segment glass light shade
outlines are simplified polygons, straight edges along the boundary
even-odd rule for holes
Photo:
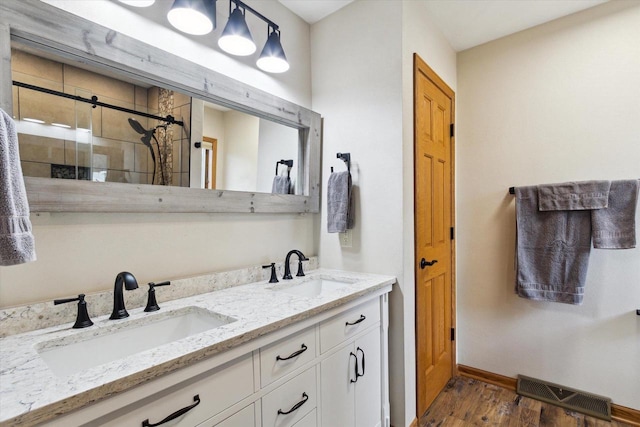
[[[264,71],[272,73],[282,73],[287,71],[290,67],[280,41],[280,34],[274,30],[269,36],[259,58],[256,63],[258,67]]]
[[[153,5],[155,2],[155,0],[118,0],[122,3],[126,4],[130,6],[139,7],[147,7]]]
[[[216,25],[215,2],[212,0],[175,0],[171,9],[166,16],[172,26],[179,30],[188,34],[197,35],[202,35],[207,34],[213,30]]]
[[[226,52],[238,56],[247,56],[252,54],[256,51],[256,47],[246,22],[245,17],[240,9],[236,8],[231,14],[227,23],[218,42],[219,47]]]

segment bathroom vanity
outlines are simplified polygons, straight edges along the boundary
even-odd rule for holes
[[[274,426],[365,426],[389,426],[388,365],[388,294],[395,281],[393,277],[318,269],[302,277],[270,285],[264,280],[161,303],[161,311],[146,313],[140,308],[130,309],[130,318],[113,321],[104,316],[94,318],[94,327],[72,330],[68,324],[6,337],[0,343],[3,370],[0,376],[0,425],[94,426],[219,426],[223,427]],[[172,335],[160,343],[154,342],[157,335]],[[118,338],[101,348],[112,337]]]

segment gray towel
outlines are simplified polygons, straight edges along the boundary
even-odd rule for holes
[[[611,181],[585,181],[583,182],[571,182],[555,184],[542,185],[538,185],[539,211],[566,210],[586,210],[606,208],[608,205],[609,192]]]
[[[274,177],[272,188],[272,193],[281,194],[290,194],[291,181],[288,176],[280,175]]]
[[[538,211],[538,188],[534,186],[516,188],[517,256],[517,268],[516,291],[519,296],[535,300],[542,300],[573,304],[582,304],[591,244],[591,212],[587,210],[563,211]]]
[[[20,264],[36,260],[34,239],[31,230],[31,223],[29,217],[29,209],[20,162],[18,140],[15,124],[12,118],[0,108],[0,243],[0,265],[5,266]]]
[[[608,208],[595,210],[591,211],[592,229],[594,248],[609,249],[627,249],[636,247],[636,232],[635,221],[636,209],[640,184],[640,180],[621,180],[612,182],[609,194]]]
[[[357,186],[352,183],[351,174],[349,177],[350,188],[349,197],[349,205],[347,217],[347,229],[353,229],[355,226],[355,197],[354,195],[357,190]]]
[[[327,228],[329,233],[344,232],[349,228],[349,209],[351,202],[351,177],[348,171],[336,172],[331,174],[328,181],[327,196]],[[353,225],[353,217],[350,224]]]

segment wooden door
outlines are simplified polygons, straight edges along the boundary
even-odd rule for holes
[[[217,139],[203,136],[203,144],[205,165],[204,170],[204,189],[216,189],[217,157]]]
[[[453,121],[454,92],[415,54],[414,59],[414,90],[415,202],[415,253],[416,311],[417,404],[418,418],[423,414],[453,375],[452,310],[453,291],[452,286],[453,263],[452,258],[452,138],[451,125]]]

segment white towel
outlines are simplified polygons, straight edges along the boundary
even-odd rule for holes
[[[36,260],[35,247],[31,224],[29,217],[29,209],[20,162],[18,140],[15,123],[11,117],[4,110],[0,109],[0,243],[0,265],[5,266],[20,264]]]

